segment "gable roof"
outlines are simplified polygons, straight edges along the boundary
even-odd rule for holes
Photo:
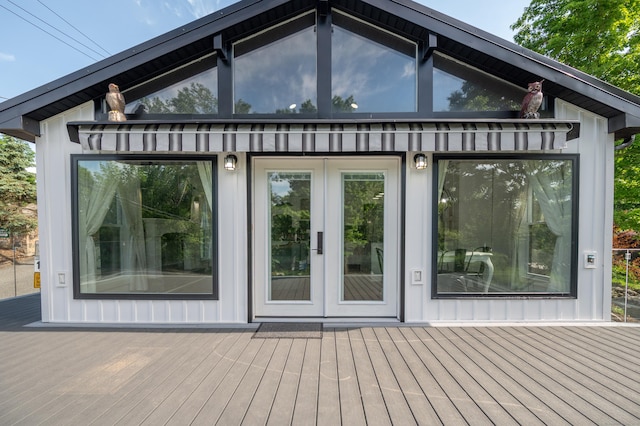
[[[439,51],[507,81],[523,87],[529,82],[545,78],[545,94],[562,99],[608,119],[610,132],[618,138],[626,137],[640,132],[640,98],[584,73],[409,0],[243,0],[228,7],[35,89],[0,104],[0,132],[33,142],[39,134],[39,122],[86,102],[103,98],[109,83],[116,82],[124,90],[215,50],[214,36],[222,35],[223,40],[235,40],[316,7],[321,13],[330,6],[421,43],[424,51],[435,48]]]

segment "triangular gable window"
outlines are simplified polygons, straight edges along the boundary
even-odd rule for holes
[[[136,87],[127,91],[134,94],[139,93],[143,90],[156,90],[152,93],[127,102],[125,113],[139,115],[146,114],[184,114],[201,115],[218,113],[218,78],[215,54],[210,54],[150,81],[146,82],[143,86]],[[129,100],[129,93],[125,93],[125,97]]]
[[[234,82],[234,114],[248,114],[252,113],[267,114],[317,113],[317,83],[316,50],[315,13],[310,13],[255,35],[234,44],[233,70]]]
[[[339,13],[333,13],[334,25],[332,35],[332,113],[349,112],[413,112],[417,111],[416,56],[416,44],[400,37]]]
[[[433,108],[435,112],[491,111],[519,111],[522,98],[525,94],[525,90],[442,54],[435,53],[433,59],[434,66],[433,75]]]
[[[247,115],[285,115],[289,118],[343,118],[347,115],[382,118],[408,114],[412,117],[468,117],[470,112],[486,117],[515,117],[526,90],[465,63],[463,58],[454,58],[436,50],[428,61],[418,61],[418,42],[402,36],[335,9],[330,9],[330,19],[320,19],[316,11],[310,11],[236,39],[222,33],[218,35],[223,41],[222,53],[210,52],[184,65],[128,89],[124,94],[129,103],[125,112],[136,119],[155,119],[154,115],[211,116],[215,118],[229,118]],[[540,111],[550,113],[544,103]]]

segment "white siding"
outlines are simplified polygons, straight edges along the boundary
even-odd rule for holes
[[[580,153],[578,264],[578,299],[517,299],[499,298],[455,300],[431,299],[431,246],[432,236],[431,219],[432,175],[429,170],[419,171],[412,167],[411,161],[407,161],[406,218],[405,321],[426,323],[469,322],[534,322],[577,321],[610,321],[611,291],[611,258],[613,202],[613,136],[607,133],[607,120],[562,101],[556,101],[556,119],[579,119],[581,123],[580,138],[569,141],[561,153]],[[597,269],[585,269],[583,255],[585,251],[597,251]],[[421,269],[426,279],[421,285],[411,284],[411,271],[415,269]]]
[[[37,139],[38,193],[42,284],[42,317],[44,322],[67,323],[165,323],[178,324],[245,323],[248,317],[248,258],[246,156],[240,152],[237,172],[226,172],[221,165],[223,155],[219,155],[218,182],[219,301],[141,300],[77,300],[73,298],[72,271],[70,154],[83,152],[80,145],[70,142],[66,126],[67,121],[93,120],[93,103],[88,103],[41,123],[43,136]],[[495,298],[464,300],[431,300],[431,220],[432,176],[430,169],[419,171],[412,167],[413,152],[407,155],[406,175],[405,290],[404,307],[405,321],[416,323],[481,322],[606,321],[610,319],[611,258],[613,179],[613,137],[607,133],[607,120],[560,101],[556,101],[556,119],[579,119],[581,123],[581,137],[568,142],[562,153],[580,153],[580,193],[578,299],[528,299],[520,300]],[[596,269],[584,269],[583,251],[597,251],[598,264]],[[411,270],[422,270],[423,283],[411,284]],[[65,284],[58,284],[59,274],[65,274]]]
[[[93,103],[88,103],[54,117],[41,124],[42,137],[37,139],[38,202],[39,216],[42,286],[42,322],[74,323],[247,323],[247,237],[245,156],[240,154],[237,172],[226,172],[222,166],[222,155],[218,156],[218,183],[219,301],[201,300],[77,300],[73,299],[72,263],[70,154],[83,152],[81,146],[69,140],[66,125],[68,121],[93,120]],[[58,276],[62,272],[65,276],[65,285],[58,285]]]

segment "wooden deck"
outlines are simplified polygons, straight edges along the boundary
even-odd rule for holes
[[[324,327],[322,338],[254,338],[254,328],[234,329],[78,329],[22,327],[39,318],[37,295],[0,302],[0,425],[83,425],[194,424],[299,425],[474,424],[551,424],[640,424],[640,327],[623,326],[451,327]]]

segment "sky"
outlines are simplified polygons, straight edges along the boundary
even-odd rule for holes
[[[112,55],[131,48],[154,37],[158,36],[236,2],[232,0],[101,0],[82,1],[74,0],[0,0],[0,18],[2,34],[0,41],[0,102],[4,101],[86,67]],[[480,2],[467,0],[417,0],[422,4],[507,40],[513,41],[513,31],[509,28],[522,14],[530,0],[485,0]]]

